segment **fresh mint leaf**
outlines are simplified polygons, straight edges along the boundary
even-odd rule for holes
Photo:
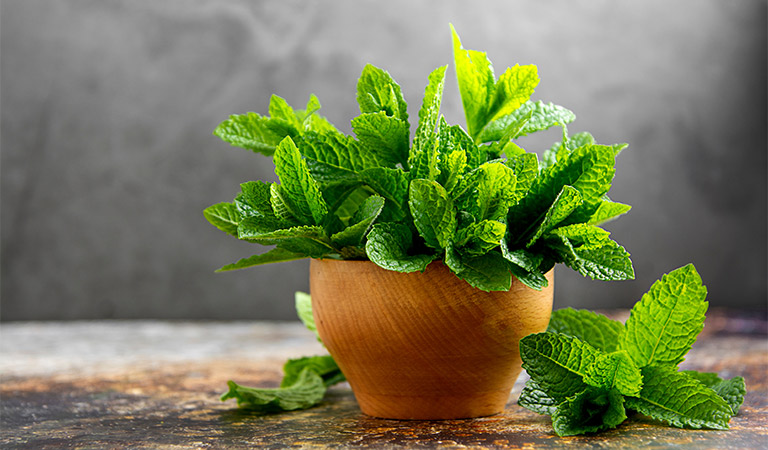
[[[739,376],[724,380],[714,373],[705,373],[687,370],[681,372],[695,379],[707,387],[711,389],[728,403],[731,408],[734,415],[738,414],[740,408],[744,400],[746,393],[745,379]]]
[[[364,67],[364,68],[358,80],[357,87],[357,99],[361,113],[376,113],[381,111],[402,121],[407,124],[408,122],[407,104],[404,99],[400,87],[392,78],[388,72],[369,64]]]
[[[278,220],[272,208],[271,201],[270,187],[271,183],[266,183],[259,181],[249,181],[241,184],[241,193],[237,195],[234,203],[239,213],[242,217],[258,217],[274,221]]]
[[[637,366],[642,367],[656,364],[669,365],[675,367],[682,361],[703,328],[705,316],[708,305],[706,301],[707,290],[693,265],[689,264],[665,275],[653,284],[650,289],[632,309],[625,325],[626,330],[621,339],[621,347],[627,351]]]
[[[369,151],[363,144],[351,137],[338,132],[327,132],[319,133],[307,132],[298,141],[299,152],[311,162],[309,166],[312,170],[313,176],[318,175],[317,179],[327,182],[343,180],[354,176],[354,173],[370,168],[379,167],[383,165],[379,159],[377,153]],[[361,121],[371,120],[372,115]],[[358,128],[364,127],[358,121]]]
[[[454,63],[461,97],[466,119],[468,132],[475,140],[488,121],[489,110],[495,99],[496,82],[491,63],[488,59],[485,52],[464,49],[454,28],[451,24],[453,40]]]
[[[358,139],[367,152],[376,155],[376,159],[394,168],[396,164],[407,164],[409,148],[408,124],[395,117],[389,116],[383,111],[375,113],[368,113],[360,115],[352,120],[352,127]]]
[[[284,376],[281,382],[281,387],[286,388],[294,385],[299,379],[304,371],[308,370],[313,372],[320,376],[323,380],[324,386],[329,387],[339,383],[345,381],[345,378],[335,361],[330,355],[324,355],[322,356],[314,356],[291,359],[286,362],[283,368]]]
[[[624,329],[624,324],[600,314],[587,310],[577,310],[570,307],[553,311],[550,320],[547,331],[571,336],[607,353],[615,352],[618,348],[619,338]]]
[[[505,72],[500,76],[494,90],[494,98],[486,119],[486,123],[491,122],[512,113],[529,100],[539,82],[537,67],[534,65],[515,66],[507,68]]]
[[[500,244],[501,254],[509,263],[509,269],[517,279],[527,286],[535,290],[540,290],[548,285],[548,281],[540,269],[544,259],[544,257],[540,254],[533,253],[525,249],[509,250],[506,239],[502,239]]]
[[[406,272],[424,271],[429,264],[435,257],[427,254],[411,254],[412,240],[412,232],[407,226],[397,223],[377,223],[372,228],[367,237],[365,248],[369,259],[376,264],[385,269],[400,272]]]
[[[529,379],[525,384],[518,399],[518,405],[537,413],[552,416],[555,412],[559,403],[562,403],[550,397],[546,390],[541,388],[534,380]]]
[[[443,186],[449,194],[452,194],[453,190],[460,186],[467,168],[467,155],[465,151],[460,149],[452,151],[441,163],[440,176],[437,181]]]
[[[216,272],[224,272],[234,270],[242,269],[264,264],[291,261],[309,257],[304,252],[298,253],[287,250],[283,248],[277,247],[265,253],[251,256],[240,260],[234,263],[226,265],[217,270]]]
[[[445,263],[457,277],[465,281],[475,288],[485,291],[508,291],[511,286],[511,278],[509,269],[506,260],[497,252],[488,252],[479,256],[463,255],[452,246],[447,246],[445,256]]]
[[[411,170],[415,172],[414,178],[435,178],[429,177],[437,161],[432,162],[429,158],[421,157],[426,151],[427,155],[436,147],[438,134],[436,133],[445,80],[445,73],[447,66],[442,66],[434,70],[429,76],[429,82],[425,90],[422,105],[419,111],[419,123],[417,127],[411,154],[409,160]]]
[[[273,94],[270,99],[269,108],[270,119],[282,121],[289,127],[295,131],[292,135],[296,135],[302,129],[302,124],[293,108],[281,97]]]
[[[268,413],[306,409],[319,403],[325,395],[326,387],[322,377],[311,369],[305,368],[296,378],[293,384],[277,388],[253,388],[241,386],[233,381],[228,381],[229,391],[222,395],[221,400],[236,399],[238,407],[264,413]]]
[[[644,382],[642,390],[637,397],[626,397],[626,407],[655,419],[666,422],[676,427],[700,429],[705,428],[723,430],[728,429],[728,423],[733,413],[731,407],[719,396],[715,392],[687,374],[676,371],[675,367],[667,365],[649,365],[641,369]]]
[[[354,223],[343,230],[331,236],[331,240],[337,248],[341,248],[350,246],[355,247],[359,246],[370,229],[373,223],[380,214],[384,207],[385,201],[383,197],[376,195],[372,195],[362,203],[353,219]]]
[[[575,120],[575,114],[566,108],[550,103],[527,101],[514,111],[493,121],[486,126],[480,136],[479,141],[486,142],[513,139],[524,136],[534,132],[546,130],[554,126],[562,126]]]
[[[408,208],[407,201],[409,182],[407,174],[401,169],[379,168],[372,168],[364,171],[359,174],[359,180],[374,192],[386,199],[384,210],[382,212],[382,219],[389,221],[401,221],[407,214]]]
[[[558,245],[553,244],[554,240],[550,240],[550,246],[558,252],[563,262],[569,267],[585,276],[598,280],[625,280],[634,278],[634,269],[628,252],[614,241],[609,238],[609,233],[598,227],[581,223],[555,228],[549,235],[559,239]]]
[[[516,178],[513,170],[501,162],[487,162],[468,175],[463,187],[464,191],[459,197],[458,202],[461,206],[461,210],[466,211],[478,220],[488,219],[493,220],[503,220],[510,205],[517,201]]]
[[[452,201],[443,187],[435,181],[420,179],[411,180],[409,191],[409,204],[415,227],[428,246],[435,249],[442,249],[447,247],[449,241],[455,233],[457,225],[456,210]]]
[[[310,294],[298,291],[295,294],[295,307],[298,317],[308,330],[314,333],[318,340],[321,341],[312,312],[312,303]]]
[[[586,371],[585,382],[595,387],[605,389],[615,389],[623,395],[632,396],[638,395],[642,387],[642,376],[640,370],[633,362],[625,350],[621,350],[611,353],[598,355],[593,364],[588,367]]]
[[[500,222],[493,220],[484,220],[480,222],[475,222],[464,228],[459,230],[457,234],[457,245],[461,250],[462,253],[473,256],[478,256],[484,254],[498,246],[503,238],[506,231],[506,225]]]
[[[287,136],[277,147],[274,155],[275,171],[280,180],[283,193],[282,199],[294,214],[302,223],[318,225],[322,223],[328,211],[319,186],[311,176],[306,164],[299,151],[291,139]]]
[[[237,228],[241,218],[236,206],[234,204],[226,202],[221,202],[207,207],[203,212],[206,219],[213,225],[220,230],[237,237]]]
[[[539,333],[526,336],[520,342],[520,352],[523,363],[523,368],[536,383],[547,392],[548,396],[555,400],[559,403],[586,389],[587,385],[584,381],[589,367],[594,364],[601,352],[588,344],[569,336],[553,333]]]
[[[607,200],[603,200],[598,206],[597,210],[593,214],[586,222],[587,224],[594,225],[600,225],[627,213],[631,209],[630,205],[614,202]]]
[[[565,219],[577,208],[583,203],[582,198],[578,190],[571,186],[565,185],[555,199],[526,245],[526,248],[530,248],[541,236],[550,231],[557,225]]]
[[[587,389],[567,399],[558,405],[552,416],[552,422],[555,432],[560,436],[569,436],[588,433],[593,433],[604,430],[615,428],[627,418],[624,406],[624,397],[615,390]]]
[[[300,226],[278,230],[264,229],[264,222],[250,218],[240,223],[238,230],[238,237],[243,240],[264,245],[277,245],[284,249],[294,253],[317,258],[336,252],[330,244],[322,227],[316,226]]]
[[[539,173],[538,158],[535,153],[523,153],[516,156],[508,157],[506,164],[513,170],[516,178],[516,188],[515,198],[522,199],[530,188]]]
[[[269,156],[273,154],[277,145],[284,137],[272,131],[267,125],[270,119],[262,116],[254,112],[250,112],[240,115],[230,115],[228,119],[218,125],[213,134],[232,145],[239,147]]]

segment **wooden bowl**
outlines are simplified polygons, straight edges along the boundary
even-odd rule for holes
[[[432,262],[423,273],[400,273],[383,269],[369,261],[311,260],[310,285],[314,318],[323,342],[347,378],[362,411],[371,416],[394,419],[451,419],[487,416],[503,411],[513,385],[521,370],[518,341],[527,334],[545,331],[550,317],[553,297],[553,271],[546,274],[550,285],[541,291],[532,290],[513,278],[512,288],[506,292],[483,292],[458,279],[441,261]]]

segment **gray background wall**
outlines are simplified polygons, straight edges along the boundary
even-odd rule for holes
[[[210,133],[229,113],[266,112],[270,94],[277,93],[294,105],[303,105],[312,92],[323,102],[322,113],[347,133],[357,110],[354,94],[356,80],[365,62],[386,68],[401,85],[415,117],[429,71],[452,60],[448,22],[454,23],[467,47],[487,51],[498,72],[515,63],[537,63],[542,81],[533,98],[560,103],[578,114],[569,131],[589,130],[603,143],[628,142],[631,147],[620,155],[612,198],[635,206],[629,214],[608,227],[633,255],[638,279],[619,283],[592,282],[566,270],[557,271],[556,305],[596,308],[631,306],[659,275],[693,261],[708,286],[712,306],[766,309],[766,2],[711,0],[480,2],[436,1],[166,1],[2,0],[0,7],[0,69],[2,216],[2,320],[106,318],[293,319],[293,291],[308,289],[307,262],[287,263],[223,274],[212,273],[219,266],[261,250],[214,230],[201,216],[204,206],[234,198],[240,182],[256,179],[273,180],[271,161],[220,142]],[[452,71],[442,110],[450,122],[464,124]],[[539,151],[560,137],[557,130],[525,145]]]

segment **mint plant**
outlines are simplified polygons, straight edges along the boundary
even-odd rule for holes
[[[694,266],[690,264],[665,275],[656,282],[633,308],[625,324],[586,310],[563,309],[553,312],[547,332],[526,336],[520,343],[523,367],[530,376],[518,400],[520,405],[540,414],[551,415],[554,431],[561,436],[589,433],[616,427],[627,418],[626,411],[631,410],[678,427],[692,428],[727,429],[730,418],[738,412],[746,391],[744,379],[738,376],[725,381],[716,374],[677,370],[703,327],[708,304],[705,300],[707,292]]]
[[[272,157],[279,183],[245,182],[233,202],[216,203],[203,211],[206,218],[218,228],[242,240],[274,248],[220,268],[224,271],[305,258],[368,259],[385,269],[403,272],[423,271],[432,261],[441,260],[460,278],[481,290],[509,290],[513,276],[536,290],[548,285],[544,275],[559,262],[595,280],[622,280],[635,278],[630,256],[600,225],[627,212],[630,207],[607,198],[615,170],[615,158],[626,145],[598,145],[588,132],[568,135],[566,125],[576,118],[570,110],[554,104],[530,100],[539,80],[536,65],[512,66],[497,78],[485,53],[464,49],[456,32],[452,28],[455,69],[467,126],[449,125],[440,111],[447,66],[439,67],[429,75],[412,141],[408,110],[401,88],[385,70],[367,64],[357,83],[357,100],[361,114],[350,121],[355,136],[347,136],[318,114],[320,103],[313,94],[304,109],[295,109],[279,96],[271,97],[268,116],[252,113],[230,116],[213,133],[233,145]],[[536,153],[523,150],[517,141],[521,137],[557,126],[563,127],[563,139],[543,152],[541,161]]]

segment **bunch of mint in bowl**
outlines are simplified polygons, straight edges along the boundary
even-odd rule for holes
[[[308,258],[368,259],[385,269],[403,272],[423,271],[430,262],[441,259],[459,278],[484,291],[509,290],[512,274],[530,288],[539,289],[548,284],[544,275],[559,263],[597,280],[623,280],[635,278],[629,253],[598,225],[626,213],[630,207],[607,198],[615,171],[615,157],[626,145],[598,145],[588,132],[568,135],[565,125],[575,119],[573,112],[555,104],[529,100],[540,80],[535,65],[513,66],[497,78],[485,53],[464,49],[454,30],[453,39],[456,74],[468,129],[449,124],[439,113],[447,66],[438,67],[429,76],[412,141],[407,105],[400,87],[386,71],[367,64],[358,80],[356,97],[362,113],[350,121],[355,136],[345,135],[318,113],[320,102],[313,95],[304,109],[295,110],[277,95],[271,98],[268,117],[255,113],[229,116],[213,133],[232,144],[273,158],[279,183],[245,182],[233,202],[222,202],[205,209],[205,217],[218,228],[242,240],[274,248],[220,268],[225,271],[269,263]],[[563,129],[562,139],[544,152],[542,159],[518,146],[518,138],[559,125]]]

